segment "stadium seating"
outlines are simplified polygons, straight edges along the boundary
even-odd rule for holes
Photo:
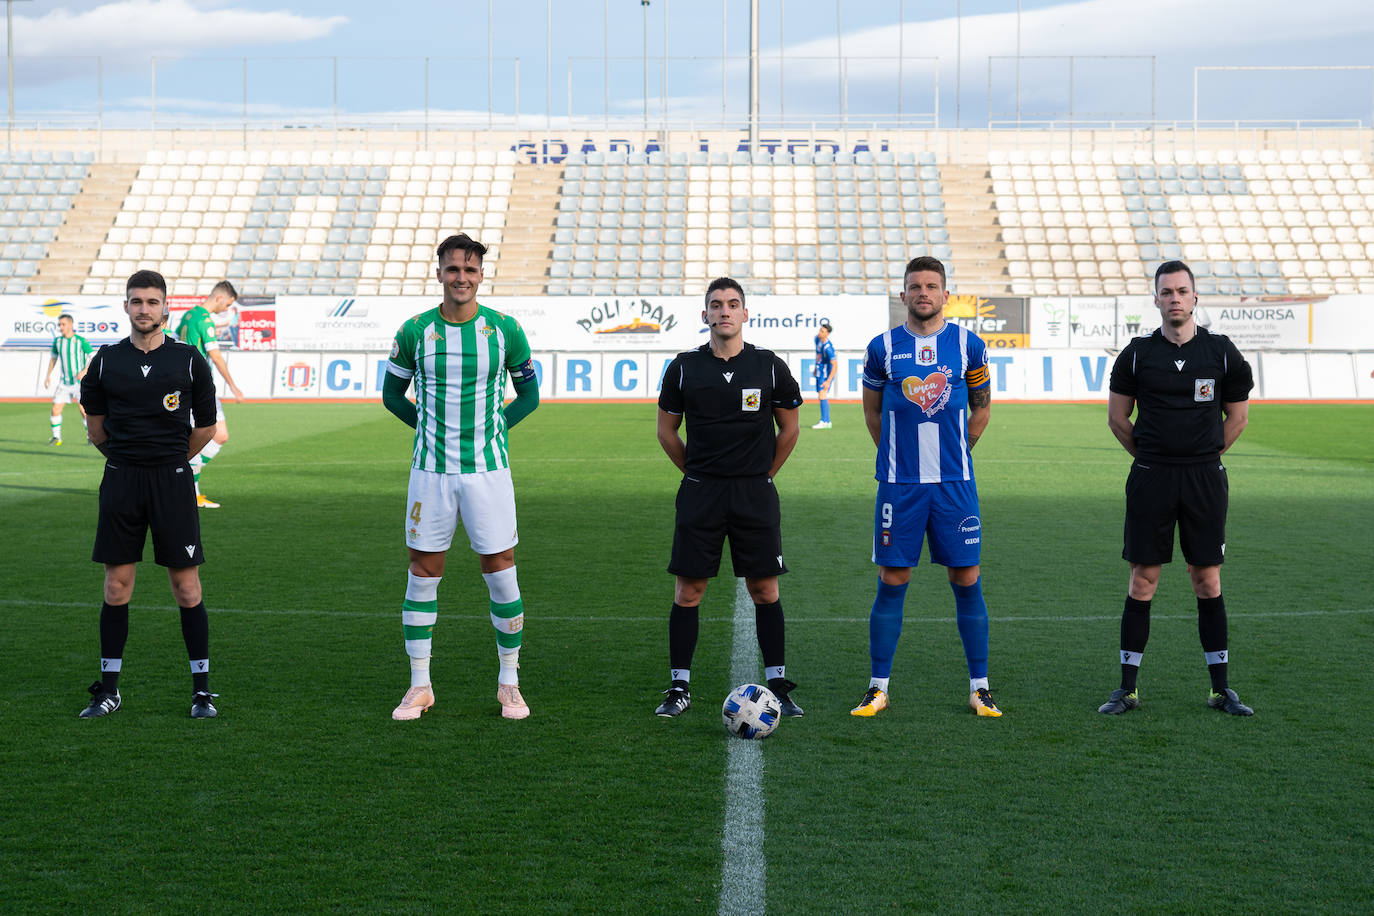
[[[93,156],[89,154],[78,155],[69,151],[59,152],[43,151],[31,152],[17,151],[0,158],[0,293],[15,294],[28,293],[48,250],[81,188]]]
[[[506,293],[513,282],[552,295],[696,294],[713,275],[736,275],[754,294],[888,293],[905,260],[927,252],[948,262],[954,285],[969,266],[967,220],[979,220],[1006,276],[987,284],[986,293],[1111,295],[1148,293],[1150,273],[1162,261],[1179,257],[1194,266],[1200,293],[1254,296],[1374,291],[1374,168],[1360,153],[1201,150],[1187,155],[1158,152],[992,153],[985,172],[990,207],[972,209],[950,196],[949,172],[931,153],[574,152],[558,168],[550,211],[535,225],[519,225],[537,253],[503,264],[500,254],[512,227],[511,202],[543,175],[504,151],[177,150],[147,153],[78,289],[46,292],[120,294],[125,277],[140,266],[160,269],[180,294],[202,293],[217,279],[228,278],[249,295],[438,295],[432,256],[438,240],[455,229],[469,231],[492,248],[485,272],[493,290]],[[29,292],[86,180],[95,157],[64,152],[20,152],[0,161],[0,292]]]
[[[648,154],[574,154],[565,161],[547,286],[550,294],[698,293],[709,277],[729,274],[745,282],[754,293],[886,293],[904,261],[919,253],[949,254],[939,173],[933,156],[882,152],[857,154],[656,152]],[[578,271],[578,264],[588,257],[611,267]]]
[[[123,278],[137,265],[157,268],[182,292],[202,291],[215,280],[229,278],[244,294],[299,295],[438,295],[438,286],[433,277],[434,249],[443,236],[460,228],[483,240],[491,252],[486,269],[487,278],[499,277],[499,257],[508,200],[515,177],[514,156],[487,151],[462,153],[340,153],[299,151],[148,154],[113,224],[82,292],[122,293]]]
[[[1374,292],[1369,264],[1374,257],[1374,190],[1370,163],[1352,151],[1204,153],[1191,162],[1138,154],[1046,157],[1006,157],[989,165],[1013,292],[1033,295],[1149,293],[1148,278],[1162,260],[1186,260],[1195,271],[1199,293],[1250,296]]]

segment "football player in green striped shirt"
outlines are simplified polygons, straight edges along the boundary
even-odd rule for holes
[[[491,618],[496,634],[499,667],[497,696],[504,718],[524,719],[530,711],[519,690],[517,673],[524,617],[514,558],[517,532],[514,494],[507,449],[507,431],[538,406],[538,383],[526,335],[515,319],[480,305],[475,298],[483,276],[484,246],[464,233],[446,238],[437,249],[437,277],[443,288],[443,303],[406,321],[396,334],[383,386],[383,405],[415,430],[405,523],[410,562],[402,615],[405,646],[411,668],[411,685],[393,714],[394,720],[415,720],[436,702],[430,676],[432,632],[437,618],[437,590],[457,523],[461,520],[489,591]],[[508,374],[514,384],[516,400],[503,408]],[[413,380],[417,398],[413,404],[405,395]]]
[[[58,317],[59,336],[54,338],[51,348],[51,356],[44,382],[45,390],[50,384],[54,368],[60,367],[58,384],[53,393],[50,423],[51,431],[50,445],[62,445],[62,413],[66,403],[76,403],[81,413],[83,428],[86,424],[85,413],[80,404],[80,384],[93,353],[92,345],[83,337],[74,333],[74,320],[72,315],[64,313]]]
[[[188,310],[179,323],[173,337],[194,347],[213,363],[236,401],[244,396],[229,372],[226,359],[220,349],[213,316],[224,311],[237,300],[237,292],[229,281],[221,281],[213,287],[210,295],[200,305]],[[217,392],[216,403],[217,424],[213,438],[191,462],[197,495],[197,505],[201,508],[219,508],[219,504],[201,493],[199,484],[203,468],[217,455],[229,437],[224,411]]]

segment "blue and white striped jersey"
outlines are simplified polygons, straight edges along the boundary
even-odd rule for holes
[[[862,384],[870,390],[882,392],[882,422],[875,477],[893,483],[936,483],[974,478],[967,440],[966,417],[969,390],[989,385],[987,347],[981,337],[948,321],[940,331],[927,337],[917,337],[903,324],[873,338],[867,349]]]

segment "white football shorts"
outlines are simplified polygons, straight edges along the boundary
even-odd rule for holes
[[[518,542],[513,484],[509,468],[465,474],[444,474],[411,468],[408,486],[405,525],[407,547],[426,552],[441,552],[449,550],[457,525],[461,521],[468,535],[471,549],[479,555],[493,555],[514,547]]]
[[[68,385],[59,383],[55,387],[52,399],[53,403],[63,404],[74,403],[79,403],[80,395],[80,383]]]

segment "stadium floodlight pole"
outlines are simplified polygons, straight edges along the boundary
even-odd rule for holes
[[[840,114],[842,127],[847,127],[847,113],[844,106],[845,98],[843,64],[842,23],[841,0],[836,0],[836,16],[837,64],[837,91],[838,95],[837,102],[837,109]]]
[[[493,81],[494,72],[493,63],[493,22],[494,0],[489,0],[488,5],[487,39],[488,89],[488,125],[489,131],[493,125],[494,98]]]
[[[647,53],[647,26],[648,8],[651,0],[641,0],[642,14],[642,50],[643,72],[643,128],[646,134],[648,130],[648,76]]]
[[[669,29],[668,24],[669,0],[663,0],[663,36],[664,44],[663,57],[660,69],[660,118],[662,126],[663,141],[666,147],[667,137],[667,90],[669,50]]]
[[[552,19],[552,0],[546,0],[546,130],[551,128],[551,63]]]
[[[956,130],[961,126],[961,81],[962,59],[962,0],[956,0],[956,122],[955,126]]]
[[[609,4],[609,0],[603,0],[603,118],[605,127],[609,130]]]
[[[751,158],[758,145],[759,111],[759,43],[758,0],[750,0],[750,50],[749,93],[749,146]]]
[[[13,29],[13,4],[16,0],[7,0],[7,46],[8,112],[7,149],[12,151],[12,135],[15,118],[14,68]]]

